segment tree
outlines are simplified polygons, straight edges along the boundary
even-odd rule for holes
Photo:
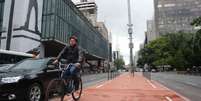
[[[114,60],[114,64],[117,69],[123,69],[125,64],[124,60],[121,58],[119,59]]]
[[[143,68],[143,67],[146,62],[145,63],[144,58],[139,58],[137,61],[137,65],[139,68]]]
[[[184,70],[185,68],[185,67],[189,66],[188,56],[191,55],[191,51],[189,47],[189,43],[191,39],[192,34],[185,33],[181,33],[181,32],[179,33],[171,33],[161,37],[153,41],[146,45],[144,49],[140,50],[140,55],[141,57],[139,61],[141,65],[144,65],[146,63],[150,65],[161,66],[167,65],[171,65],[173,67],[178,68],[178,70]]]
[[[170,65],[178,70],[187,70],[185,69],[190,67],[197,66],[201,66],[201,29],[200,29],[195,33],[185,33],[181,32],[173,33],[168,33],[165,35],[153,41],[146,45],[144,49],[141,49],[139,53],[140,57],[138,61],[138,66],[144,66],[144,64],[154,65],[157,66]],[[192,21],[191,25],[201,28],[201,17],[200,17]]]
[[[200,29],[193,35],[192,42],[192,47],[193,45],[192,50],[193,48],[192,52],[193,56],[192,55],[193,60],[194,61],[192,61],[194,66],[200,66],[201,64],[201,29]],[[198,17],[196,20],[195,18],[191,24],[192,25],[195,27],[201,28],[201,17]]]
[[[192,38],[193,34],[191,33],[181,33],[183,32],[178,33],[168,34],[167,36],[169,40],[170,46],[170,53],[173,58],[173,60],[176,62],[171,64],[175,67],[183,67],[183,69],[185,69],[184,67],[189,67],[191,66],[191,62],[188,60],[192,60]]]

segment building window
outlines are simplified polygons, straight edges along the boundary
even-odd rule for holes
[[[87,0],[81,0],[81,2],[87,2]]]
[[[159,8],[160,8],[163,6],[161,5],[156,6]]]
[[[165,4],[164,7],[174,7],[176,5],[174,4]]]

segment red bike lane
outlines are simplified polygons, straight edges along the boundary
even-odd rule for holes
[[[81,101],[189,101],[188,99],[173,91],[154,81],[147,80],[147,79],[142,76],[143,75],[139,73],[135,73],[135,77],[132,77],[129,73],[125,73],[112,80],[105,82],[102,83],[98,85],[91,87],[88,88],[83,91],[83,94],[80,100]]]
[[[104,82],[101,83],[101,84],[90,87],[87,88],[83,90],[83,93],[80,100],[78,101],[189,101],[188,99],[173,91],[158,83],[154,81],[147,80],[147,79],[143,77],[141,73],[135,73],[135,77],[132,77],[132,75],[128,73],[125,73],[115,78],[115,79]],[[74,100],[70,97],[72,96],[69,96],[65,98],[65,101],[72,101]],[[56,98],[55,100],[52,101],[56,101]]]

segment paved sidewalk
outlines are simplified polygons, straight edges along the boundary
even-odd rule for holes
[[[113,80],[108,81],[92,87],[90,87],[84,90],[81,98],[80,101],[187,101],[189,100],[173,91],[168,89],[160,84],[154,81],[150,81],[143,77],[142,74],[138,73],[135,73],[135,77],[133,77],[128,73],[124,73],[126,74],[123,74]]]

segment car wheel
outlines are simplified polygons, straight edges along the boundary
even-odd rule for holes
[[[33,83],[35,84],[30,85],[28,89],[27,95],[26,99],[27,97],[27,101],[41,101],[42,97],[42,91],[41,86],[37,83]]]

